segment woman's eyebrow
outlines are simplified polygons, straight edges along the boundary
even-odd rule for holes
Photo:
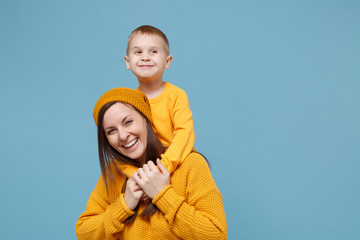
[[[106,131],[107,130],[109,130],[115,127],[111,126],[113,125],[109,126],[103,129]]]
[[[126,120],[130,117],[131,117],[131,114],[129,114],[125,116],[122,121],[122,124],[124,124]]]
[[[131,114],[126,115],[122,120],[121,123],[124,124],[126,120],[130,117],[131,117]],[[105,127],[104,130],[108,130],[114,128],[114,126],[112,125]]]

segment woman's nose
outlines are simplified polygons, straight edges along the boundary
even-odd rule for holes
[[[119,130],[119,140],[124,142],[125,141],[127,140],[129,135],[127,131],[123,130]]]

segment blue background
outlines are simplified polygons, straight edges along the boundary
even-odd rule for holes
[[[229,239],[285,239],[360,239],[360,103],[360,2],[348,0],[338,1],[226,1],[96,1],[0,0],[0,142],[1,162],[0,239],[76,239],[74,227],[100,174],[97,152],[96,128],[92,118],[93,106],[100,95],[112,87],[137,87],[137,79],[125,68],[124,59],[127,37],[133,29],[144,24],[155,25],[167,34],[174,61],[164,75],[164,79],[184,89],[188,94],[194,118],[196,135],[196,148],[207,156],[211,164],[213,175],[223,195],[228,224]]]

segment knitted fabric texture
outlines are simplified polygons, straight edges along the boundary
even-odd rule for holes
[[[197,153],[190,153],[180,166],[171,174],[170,181],[171,185],[164,188],[152,201],[157,206],[160,211],[150,216],[149,220],[142,219],[138,214],[135,220],[131,225],[125,225],[124,221],[135,213],[127,207],[124,199],[124,195],[121,191],[122,187],[126,180],[125,176],[117,171],[113,168],[115,182],[110,182],[109,187],[109,195],[107,193],[103,177],[100,178],[94,190],[91,194],[88,201],[85,212],[79,217],[75,229],[78,240],[131,239],[154,239],[158,240],[169,239],[227,240],[227,226],[222,197],[211,175],[209,167],[203,157]],[[144,210],[147,204],[141,201],[138,208],[140,213]]]
[[[126,88],[115,88],[108,91],[101,96],[97,102],[94,108],[93,115],[96,125],[98,125],[98,119],[99,113],[102,107],[108,103],[113,102],[123,102],[131,105],[141,112],[152,124],[151,110],[150,106],[149,101],[145,94],[137,90]]]

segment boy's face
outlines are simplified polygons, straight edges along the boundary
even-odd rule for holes
[[[151,83],[155,81],[162,81],[162,77],[164,69],[166,68],[168,69],[172,60],[172,56],[168,55],[168,51],[165,44],[164,40],[160,37],[156,35],[145,34],[137,33],[132,38],[129,44],[128,54],[125,58],[126,67],[132,71],[136,76],[140,82]]]

